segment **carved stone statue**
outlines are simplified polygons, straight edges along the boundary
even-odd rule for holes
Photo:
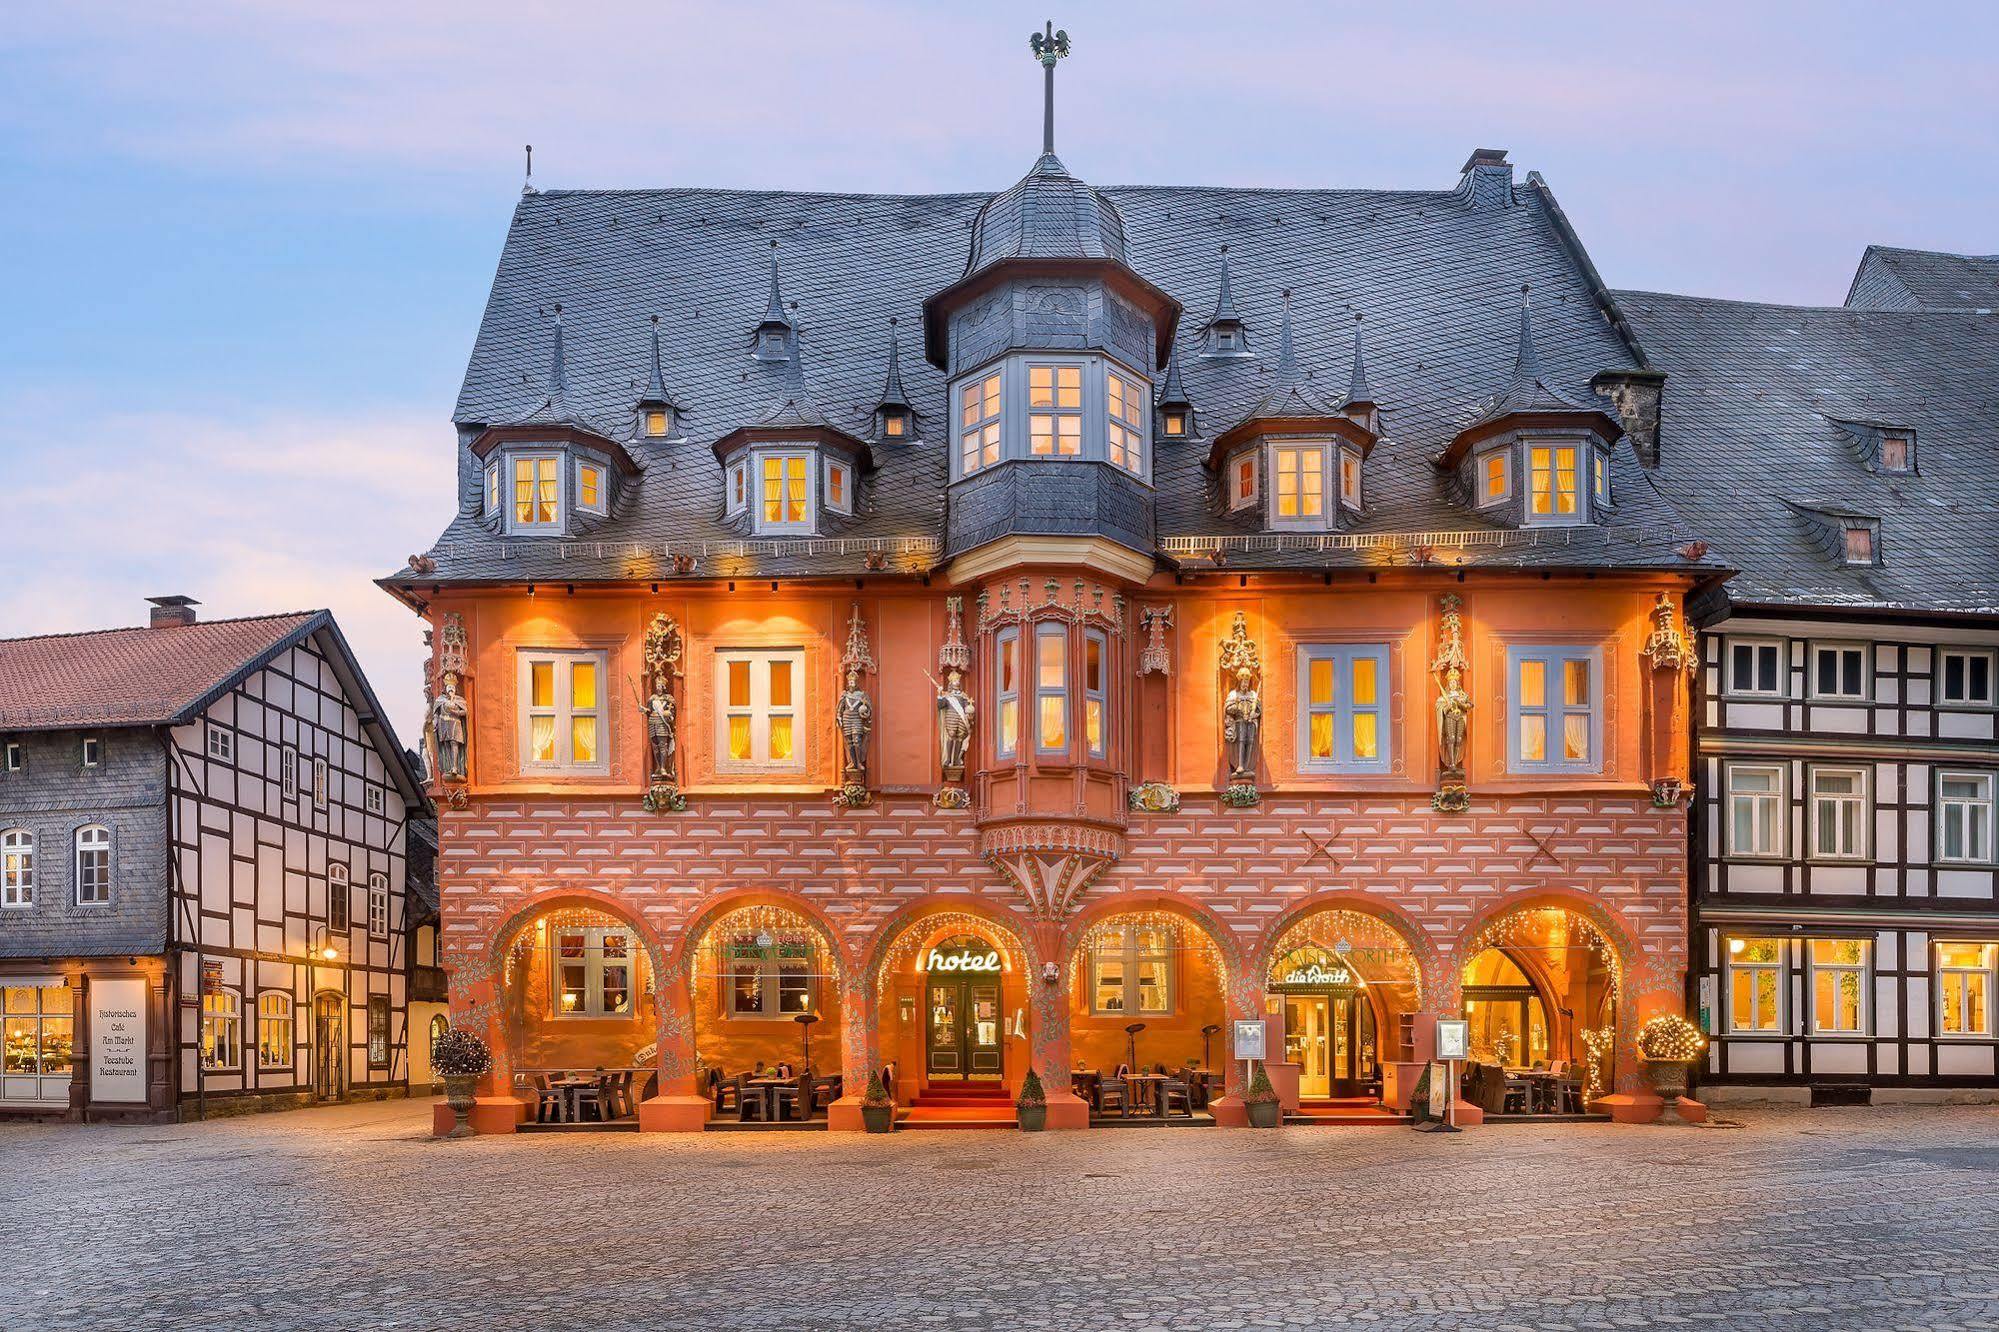
[[[860,687],[858,670],[849,669],[846,676],[846,688],[839,698],[836,709],[836,721],[843,746],[844,763],[843,774],[846,782],[865,786],[869,740],[872,729],[872,704],[866,691]]]
[[[1224,737],[1232,782],[1253,783],[1255,779],[1262,711],[1260,694],[1255,685],[1255,676],[1247,669],[1240,669],[1235,673],[1233,686],[1226,696],[1223,709]]]
[[[963,780],[967,752],[975,714],[975,704],[962,688],[962,673],[955,668],[947,672],[946,683],[938,689],[936,702],[943,774],[947,782]]]
[[[665,677],[653,680],[651,695],[643,704],[649,752],[650,786],[669,787],[675,785],[675,759],[677,744],[677,706]]]
[[[431,702],[427,719],[437,766],[437,776],[444,782],[463,782],[467,780],[467,702],[459,690],[459,676],[454,670],[443,674],[442,690]]]
[[[1436,706],[1441,777],[1447,782],[1463,780],[1467,737],[1469,728],[1468,714],[1473,704],[1470,696],[1463,686],[1461,672],[1453,667],[1448,668],[1442,681]]]

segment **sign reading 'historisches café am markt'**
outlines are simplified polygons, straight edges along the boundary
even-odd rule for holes
[[[143,1103],[146,1099],[146,1009],[148,986],[144,978],[94,978],[90,983],[90,1097],[97,1103]]]

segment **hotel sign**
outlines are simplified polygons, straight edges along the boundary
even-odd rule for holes
[[[94,978],[89,981],[90,1010],[90,1099],[99,1103],[143,1103],[147,1100],[146,1077],[146,1012],[148,985],[144,978]]]
[[[924,969],[929,973],[998,974],[1002,969],[1002,958],[996,949],[965,946],[946,950],[933,947],[928,952]]]

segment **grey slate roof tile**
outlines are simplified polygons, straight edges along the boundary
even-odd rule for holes
[[[1845,303],[1848,308],[1876,310],[1985,311],[1999,310],[1999,256],[1970,256],[1870,244],[1858,266]]]

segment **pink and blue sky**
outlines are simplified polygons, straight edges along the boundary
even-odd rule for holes
[[[543,187],[722,186],[915,192],[999,189],[1019,176],[1038,149],[1040,85],[1024,39],[1049,13],[1006,4],[423,3],[80,3],[14,8],[0,39],[0,636],[137,623],[145,594],[186,592],[215,616],[329,605],[355,644],[406,741],[416,738],[419,625],[370,583],[432,540],[448,515],[454,395],[531,142]],[[1612,285],[1836,305],[1867,242],[1981,253],[1999,252],[1999,9],[1987,4],[1385,5],[1066,2],[1053,16],[1076,40],[1061,76],[1060,148],[1070,167],[1093,182],[1444,189],[1473,146],[1497,146],[1547,177]]]

